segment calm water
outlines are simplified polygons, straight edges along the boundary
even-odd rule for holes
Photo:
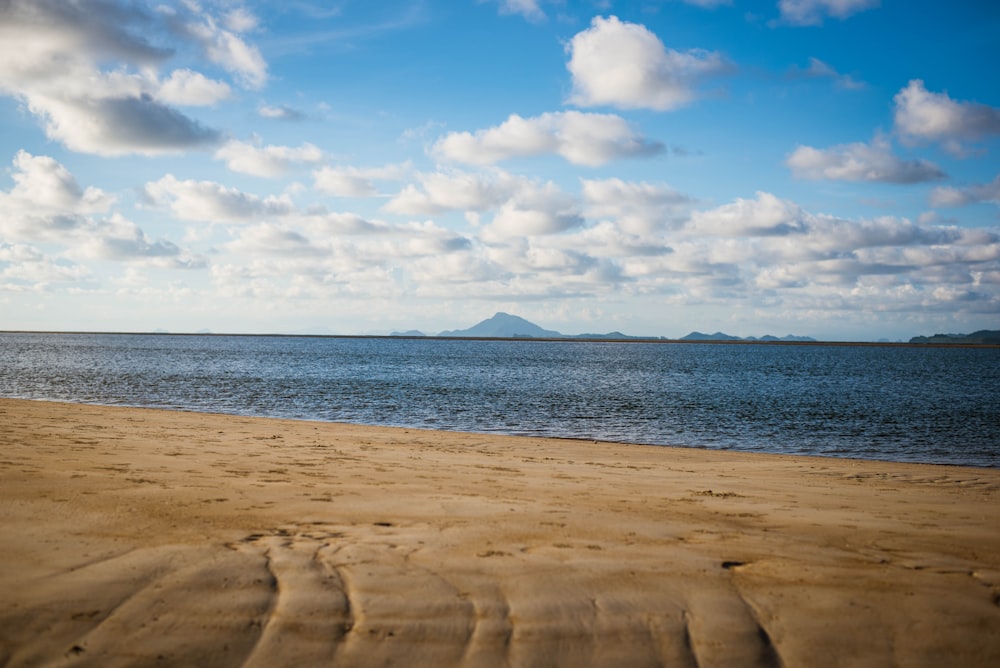
[[[1000,349],[487,341],[217,336],[33,334],[0,334],[0,396],[90,403],[174,408],[240,414],[483,432],[555,436],[710,448],[1000,467]]]

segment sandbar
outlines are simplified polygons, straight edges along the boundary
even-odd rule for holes
[[[0,666],[698,666],[1000,666],[1000,470],[774,455],[352,425],[159,410],[0,399]]]

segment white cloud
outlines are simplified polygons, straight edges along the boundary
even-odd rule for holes
[[[94,227],[89,215],[106,213],[115,202],[114,197],[94,187],[81,188],[72,174],[62,165],[50,157],[32,155],[20,150],[14,158],[12,176],[15,185],[9,192],[0,192],[0,236],[8,241],[64,241],[73,237],[78,231]]]
[[[348,166],[335,167],[325,166],[313,172],[314,186],[316,190],[340,197],[373,197],[379,194],[374,181],[399,181],[410,171],[411,167],[408,162],[394,165],[388,165],[377,168],[359,168]]]
[[[598,166],[620,157],[649,156],[663,151],[662,144],[649,141],[633,132],[626,121],[617,115],[585,113],[574,111],[546,113],[532,118],[524,118],[514,113],[501,125],[474,133],[464,132],[451,133],[438,140],[432,147],[432,153],[443,158],[468,164],[488,165],[511,158],[556,153],[575,165]]]
[[[290,256],[295,258],[316,257],[326,255],[325,251],[301,233],[283,224],[267,223],[259,223],[239,230],[237,239],[227,245],[228,250],[237,254]]]
[[[47,256],[36,248],[21,244],[7,244],[0,242],[0,292],[38,292],[48,290],[55,284],[64,284],[79,285],[91,278],[90,271],[84,266]]]
[[[801,71],[801,75],[812,78],[826,78],[833,79],[836,86],[840,88],[851,90],[857,90],[865,88],[865,84],[854,79],[849,75],[841,74],[831,66],[818,58],[809,57],[809,67]]]
[[[258,109],[258,114],[264,118],[291,121],[299,121],[303,120],[307,117],[305,113],[287,105],[273,106],[262,104]]]
[[[169,174],[159,180],[145,184],[144,194],[153,205],[169,208],[172,213],[183,220],[214,222],[240,222],[263,218],[279,218],[296,212],[293,204],[287,196],[263,198],[210,181],[180,180]]]
[[[147,154],[175,153],[182,150],[206,146],[217,142],[219,134],[172,108],[158,102],[148,94],[126,95],[120,96],[112,92],[113,84],[106,79],[97,76],[91,81],[94,95],[90,97],[51,95],[36,91],[20,91],[32,113],[43,119],[47,136],[63,143],[71,150],[98,155],[115,156],[132,153]]]
[[[259,86],[266,80],[266,65],[257,50],[230,31],[220,27],[215,18],[192,1],[149,11],[144,4],[88,0],[70,3],[59,0],[8,0],[0,26],[0,93],[16,97],[42,122],[47,136],[76,151],[105,155],[172,153],[215,144],[221,135],[170,105],[199,106],[212,105],[231,96],[229,85],[187,68],[175,69],[163,81],[156,70],[188,46],[201,46],[210,58],[248,85]]]
[[[765,192],[758,192],[755,200],[737,198],[733,203],[721,206],[713,210],[696,212],[691,216],[690,227],[696,235],[721,236],[729,237],[783,235],[802,230],[804,213],[798,205]]]
[[[75,214],[106,213],[115,202],[115,198],[97,188],[89,187],[85,190],[80,187],[75,177],[60,163],[48,156],[34,156],[21,149],[14,157],[11,176],[15,185],[8,193],[0,193],[0,209],[8,213],[17,212],[41,212]]]
[[[467,298],[655,298],[657,304],[700,305],[739,303],[746,308],[788,309],[832,314],[871,310],[913,311],[971,309],[986,311],[1000,307],[994,276],[1000,276],[1000,231],[940,226],[893,217],[853,220],[812,213],[769,192],[693,213],[681,224],[690,202],[668,186],[611,179],[583,181],[582,200],[550,183],[541,184],[514,177],[517,187],[501,202],[489,179],[466,181],[463,173],[440,173],[444,193],[431,197],[420,180],[421,192],[434,202],[466,187],[453,206],[488,206],[496,212],[467,237],[430,222],[390,224],[343,212],[292,216],[278,221],[230,228],[234,241],[224,245],[212,269],[219,290],[285,300],[353,296],[367,299],[450,298],[459,284]],[[674,222],[631,229],[621,221],[658,211]]]
[[[204,259],[190,257],[180,260],[183,252],[175,243],[165,239],[151,240],[138,225],[115,213],[109,218],[101,221],[100,234],[88,234],[67,254],[71,257],[79,259],[126,261],[150,259],[157,260],[167,260],[167,265],[176,268],[199,268],[204,266]]]
[[[241,33],[255,30],[259,24],[259,19],[251,12],[244,7],[238,7],[225,14],[224,18],[224,22],[227,28],[236,33]]]
[[[532,22],[538,22],[542,21],[547,17],[541,8],[538,0],[498,0],[500,14],[517,14]]]
[[[922,159],[904,160],[893,154],[887,141],[877,138],[872,144],[856,143],[835,146],[828,149],[819,149],[808,146],[800,146],[787,157],[786,163],[796,178],[896,183],[900,184],[917,183],[945,178],[944,172],[932,162]]]
[[[945,271],[969,281],[973,271],[992,268],[1000,258],[1000,235],[995,231],[928,225],[888,216],[873,219],[849,220],[809,213],[794,203],[779,199],[768,193],[758,193],[756,200],[742,200],[694,215],[687,231],[687,247],[678,254],[702,256],[705,262],[738,267],[748,285],[777,287],[780,282],[787,287],[829,283],[853,286],[865,276],[896,275],[898,282],[924,283],[933,281],[933,275]],[[719,241],[708,242],[712,236],[721,237]]]
[[[360,235],[383,234],[391,233],[394,229],[385,222],[369,220],[357,214],[337,212],[333,213],[325,212],[321,214],[309,216],[301,219],[303,225],[306,230],[315,236],[322,237],[349,235]]]
[[[195,106],[210,106],[229,97],[231,93],[230,87],[223,82],[211,80],[200,73],[187,69],[180,69],[172,72],[169,78],[163,81],[156,95],[157,99],[169,104]]]
[[[583,106],[609,105],[627,109],[648,108],[663,111],[675,109],[691,102],[695,96],[695,87],[702,77],[724,71],[727,65],[719,53],[693,49],[682,53],[665,47],[658,37],[642,25],[620,21],[616,16],[606,18],[595,17],[590,28],[575,35],[566,47],[571,56],[567,66],[573,78],[573,91],[569,99],[571,103]]]
[[[0,192],[0,236],[6,240],[34,241],[65,246],[65,256],[81,259],[120,260],[167,259],[176,264],[185,252],[168,240],[152,240],[135,224],[110,209],[117,203],[114,197],[95,187],[81,188],[76,179],[62,164],[47,156],[35,156],[20,150],[15,158],[12,176],[15,185],[9,192]],[[49,261],[37,258],[31,261],[36,269],[45,266],[55,270]],[[189,256],[186,261],[188,265],[201,261]]]
[[[971,102],[960,102],[953,100],[945,93],[933,93],[927,90],[922,80],[912,80],[894,97],[896,130],[904,140],[941,142],[947,150],[957,155],[962,155],[967,151],[961,142],[976,141],[990,135],[1000,134],[1000,109]]]
[[[247,143],[232,139],[216,151],[215,159],[225,160],[228,168],[233,171],[263,177],[276,177],[281,176],[298,167],[319,162],[324,158],[323,152],[313,144],[305,143],[299,147],[278,146],[274,145],[261,146],[257,143]]]
[[[626,182],[617,178],[600,180],[582,180],[582,192],[586,205],[586,215],[591,218],[614,220],[620,229],[632,234],[649,234],[659,229],[674,225],[680,218],[681,209],[692,203],[691,199],[666,184],[652,184],[645,182]]]
[[[780,11],[781,21],[788,24],[802,26],[821,25],[826,16],[830,16],[843,20],[857,13],[880,6],[880,0],[779,0],[778,6]]]
[[[339,197],[373,197],[378,195],[378,191],[371,179],[351,168],[342,168],[324,167],[313,172],[314,178],[314,188],[319,191]]]
[[[556,185],[550,182],[543,185],[532,185],[521,189],[511,198],[502,204],[490,224],[483,228],[482,237],[489,242],[528,236],[557,234],[582,225],[584,221],[575,198],[559,189]]]
[[[207,13],[194,11],[192,16],[177,16],[173,8],[160,7],[160,11],[176,20],[183,31],[199,43],[209,59],[237,77],[241,84],[248,88],[259,89],[267,82],[268,76],[267,64],[257,48],[243,40],[235,31],[221,25],[219,20]],[[254,18],[248,13],[238,16],[231,12],[221,22],[230,26],[245,27]],[[191,3],[186,8],[197,10],[197,5]]]
[[[458,171],[429,173],[419,175],[420,187],[412,184],[407,186],[383,207],[385,211],[407,215],[431,215],[453,210],[459,210],[479,212],[495,208],[510,198],[521,189],[530,187],[531,183],[528,179],[515,176],[502,170],[494,170],[483,173],[471,173]]]
[[[1000,174],[989,183],[972,185],[963,188],[947,187],[940,187],[933,190],[930,196],[930,205],[936,207],[955,207],[984,202],[989,202],[1000,205]]]

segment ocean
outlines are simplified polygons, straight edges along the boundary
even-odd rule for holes
[[[196,335],[0,333],[0,397],[149,407],[390,426],[572,438],[657,445],[993,467],[1000,466],[1000,348],[810,345],[774,345],[618,342]]]

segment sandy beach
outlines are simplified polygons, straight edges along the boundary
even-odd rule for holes
[[[0,664],[7,666],[313,666],[1000,666],[1000,470],[782,456],[400,429],[0,399]]]

